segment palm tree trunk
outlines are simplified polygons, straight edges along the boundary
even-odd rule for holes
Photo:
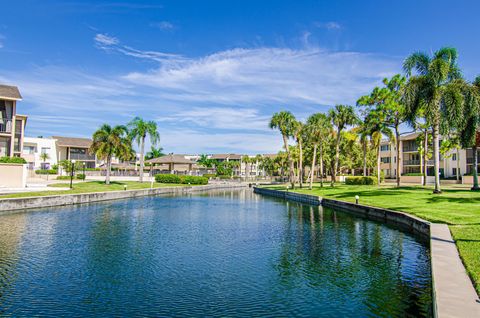
[[[459,164],[460,158],[459,148],[457,146],[456,151],[457,152],[456,159],[456,180],[459,181],[460,168]]]
[[[366,140],[363,140],[363,158],[363,176],[366,177],[367,175],[367,145]]]
[[[396,165],[396,177],[397,187],[400,187],[401,185],[400,172],[401,165],[400,150],[400,136],[399,127],[397,126],[395,127],[396,141],[396,158],[397,156]]]
[[[110,179],[111,163],[111,156],[108,156],[107,159],[107,163],[106,178],[105,182],[108,186],[110,183]]]
[[[324,175],[323,166],[323,147],[324,146],[320,145],[320,150],[319,148],[320,155],[319,159],[320,167],[320,184],[322,188],[323,186],[323,173]]]
[[[473,171],[473,187],[470,189],[474,191],[479,191],[480,189],[478,182],[478,170],[477,172],[478,166],[478,157],[477,148],[476,144],[472,147],[473,153],[473,167],[472,165]]]
[[[145,137],[142,137],[140,147],[140,172],[139,170],[140,175],[139,180],[142,184],[143,180],[144,168],[144,151]]]
[[[377,148],[377,182],[378,186],[380,186],[381,180],[381,163],[380,150],[381,144],[380,140],[379,140]]]
[[[300,188],[304,187],[303,186],[303,155],[302,142],[300,139],[299,144],[299,180]]]
[[[428,173],[428,131],[429,130],[425,129],[424,138],[424,145],[423,164],[423,171],[424,177],[423,182],[423,186],[426,186],[426,184]]]
[[[315,165],[316,163],[316,158],[317,144],[314,144],[313,156],[311,168],[310,179],[310,184],[309,189],[311,190],[312,188],[314,176]]]
[[[340,138],[340,134],[341,132],[338,128],[337,132],[336,145],[335,159],[334,166],[332,170],[332,177],[331,184],[333,187],[336,180],[336,176],[338,168],[339,160],[339,156]]]
[[[287,156],[289,163],[290,168],[289,175],[289,180],[291,184],[291,188],[294,189],[295,185],[294,180],[294,165],[288,146],[288,140],[286,135],[281,135],[283,136],[284,144],[286,150]]]
[[[441,193],[440,179],[439,168],[440,163],[439,142],[439,124],[435,123],[433,127],[432,136],[433,134],[433,142],[434,162],[434,166],[435,184],[434,193]]]

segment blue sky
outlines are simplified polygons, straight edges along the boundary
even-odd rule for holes
[[[281,148],[279,134],[267,127],[272,112],[287,109],[303,120],[313,112],[321,112],[338,103],[354,104],[358,97],[367,93],[385,77],[401,72],[402,59],[415,50],[430,52],[446,45],[457,47],[460,54],[460,64],[468,80],[480,73],[477,16],[480,11],[480,1],[324,1],[115,1],[18,1],[2,1],[2,17],[0,21],[0,83],[18,85],[24,98],[17,111],[28,115],[27,136],[61,135],[89,137],[102,123],[124,124],[136,115],[157,121],[161,135],[161,143],[166,152],[187,153],[237,152],[253,154],[275,152]]]

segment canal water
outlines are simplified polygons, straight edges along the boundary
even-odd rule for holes
[[[174,196],[160,196],[39,210],[0,216],[0,316],[21,317],[228,317],[288,316],[319,317],[380,317],[432,316],[431,272],[428,245],[408,233],[339,211],[287,202],[254,194],[249,190],[243,189]]]

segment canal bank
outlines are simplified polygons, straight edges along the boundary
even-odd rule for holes
[[[213,184],[194,186],[182,186],[142,189],[88,193],[74,194],[64,194],[47,196],[12,198],[0,199],[0,214],[9,213],[13,211],[19,211],[27,209],[35,209],[48,207],[61,206],[89,203],[113,200],[134,198],[138,197],[159,195],[166,194],[183,194],[195,192],[222,189],[228,189],[245,188],[248,184],[236,183],[224,183],[220,184]]]
[[[435,317],[480,317],[480,302],[473,286],[467,274],[447,225],[431,223],[406,213],[335,200],[327,199],[312,195],[255,187],[254,192],[258,194],[275,197],[306,204],[317,205],[339,209],[381,222],[387,223],[430,238],[434,309]]]

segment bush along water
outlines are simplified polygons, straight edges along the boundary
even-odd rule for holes
[[[345,184],[350,185],[376,185],[377,183],[377,178],[373,176],[352,176],[350,177],[346,177],[345,180]]]
[[[204,177],[196,176],[186,176],[182,175],[166,174],[159,174],[155,175],[155,181],[159,183],[181,184],[185,184],[202,185],[208,184],[208,178]]]

